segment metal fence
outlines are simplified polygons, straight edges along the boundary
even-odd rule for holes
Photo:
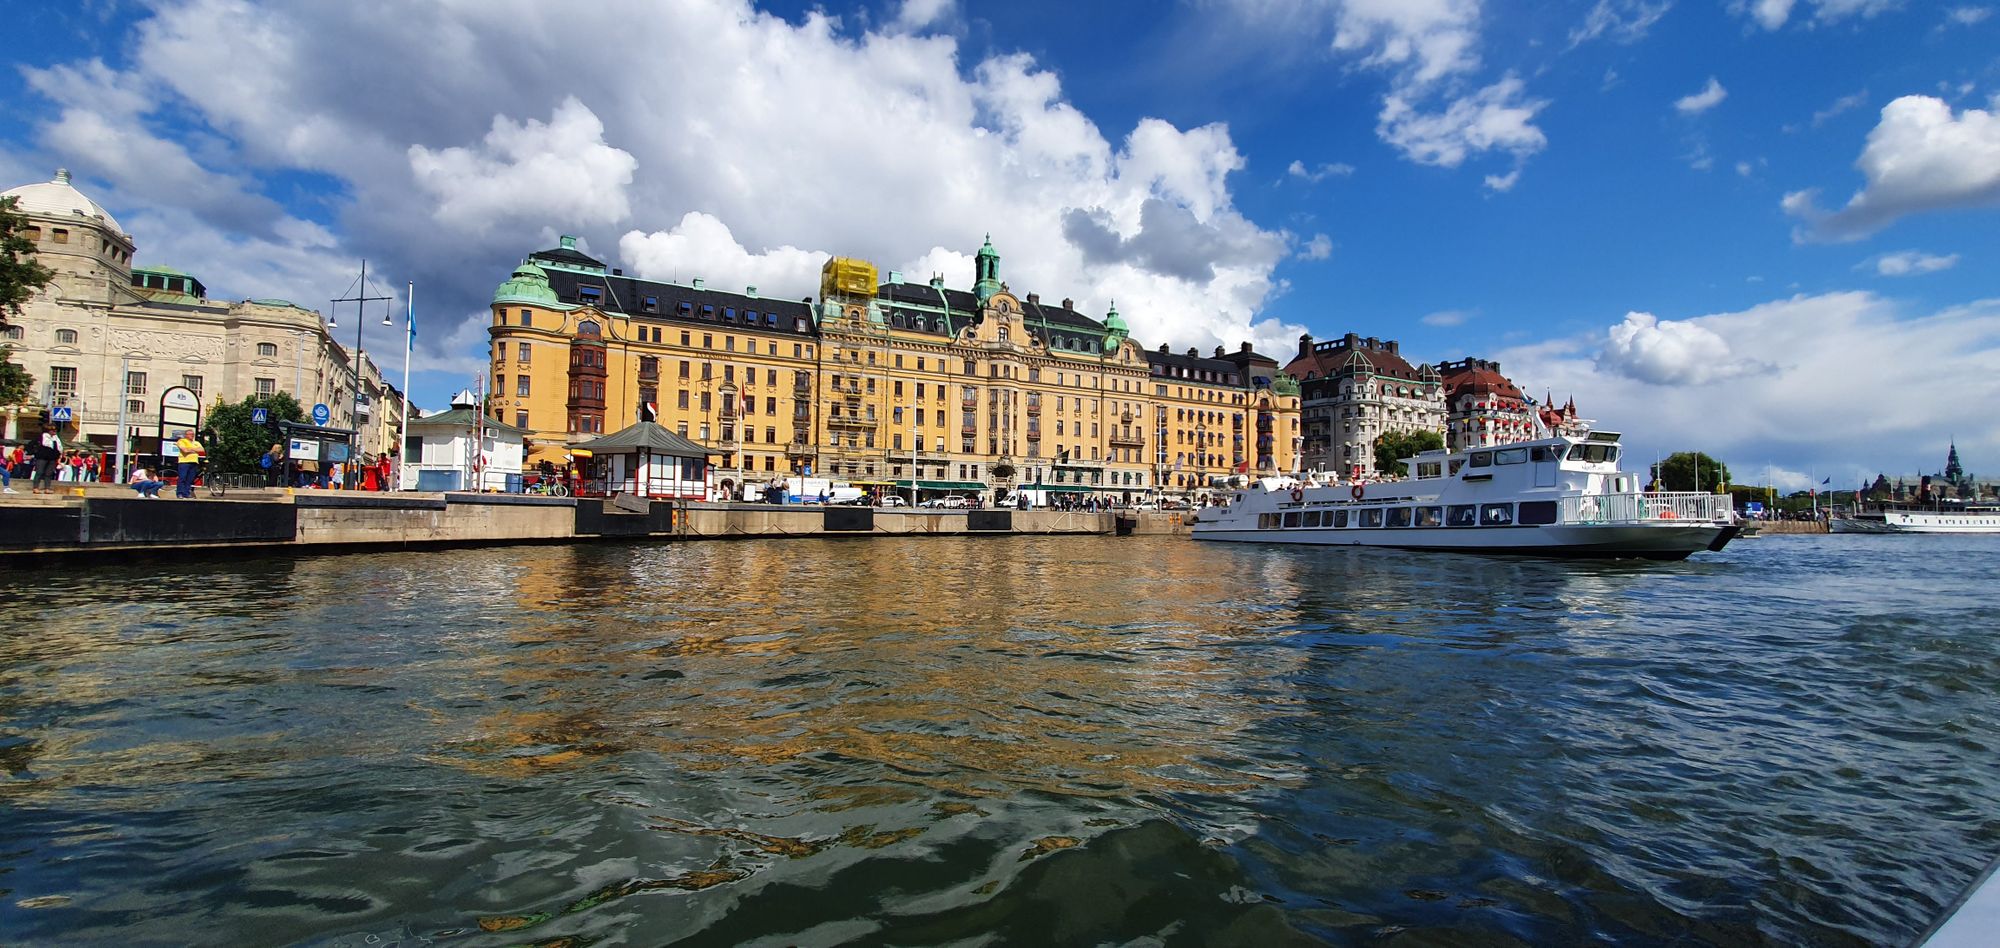
[[[1729,519],[1732,499],[1727,495],[1688,492],[1684,493],[1650,493],[1608,494],[1566,497],[1562,501],[1560,521],[1566,523],[1602,524],[1660,522],[1680,520],[1712,521]]]

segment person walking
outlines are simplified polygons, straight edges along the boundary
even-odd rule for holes
[[[34,462],[34,468],[31,492],[39,494],[51,494],[55,492],[52,485],[62,453],[60,437],[52,430],[44,430],[33,448],[31,456]]]
[[[284,463],[284,446],[280,443],[273,443],[268,451],[260,457],[259,463],[265,473],[266,487],[278,487],[282,475]]]
[[[193,499],[195,478],[204,460],[205,449],[201,442],[195,438],[192,431],[184,429],[178,432],[176,444],[179,453],[178,476],[176,487],[176,497],[182,499]]]

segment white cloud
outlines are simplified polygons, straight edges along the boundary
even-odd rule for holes
[[[1920,275],[1942,271],[1953,267],[1960,261],[1960,254],[1935,255],[1913,250],[1883,254],[1874,260],[1874,266],[1878,274],[1884,276],[1905,276]]]
[[[1886,105],[1856,164],[1868,181],[1838,212],[1819,209],[1812,189],[1788,193],[1780,206],[1805,224],[1795,235],[1800,239],[1843,241],[1863,238],[1907,215],[1929,211],[1980,206],[2000,200],[2000,112],[1968,108],[1955,115],[1948,103],[1930,96],[1903,96]]]
[[[1812,126],[1817,127],[1837,116],[1851,110],[1866,106],[1869,96],[1867,90],[1863,90],[1840,98],[1826,109],[1815,112],[1812,118]]]
[[[1288,176],[1312,183],[1317,183],[1329,177],[1342,177],[1351,176],[1356,170],[1354,166],[1344,163],[1323,163],[1309,169],[1301,160],[1294,160],[1287,169]]]
[[[1483,183],[1486,188],[1497,193],[1503,193],[1511,191],[1518,182],[1521,176],[1521,169],[1517,167],[1506,175],[1486,175]]]
[[[1421,323],[1428,326],[1444,328],[1456,327],[1464,324],[1476,315],[1475,311],[1457,309],[1432,312],[1420,318]]]
[[[1983,22],[1993,14],[1993,9],[1985,7],[1971,7],[1954,7],[1947,11],[1947,22],[1955,25],[1970,26]]]
[[[1295,255],[1301,259],[1322,260],[1329,258],[1333,249],[1333,245],[1329,236],[1323,233],[1316,233]]]
[[[1746,177],[1750,176],[1754,170],[1753,165],[1747,161],[1740,161],[1735,164],[1735,169],[1739,176]]]
[[[1733,354],[1727,341],[1714,331],[1692,321],[1662,321],[1648,313],[1632,312],[1619,324],[1609,328],[1605,345],[1598,353],[1596,362],[1598,369],[1642,382],[1669,385],[1702,384],[1744,375],[1762,368],[1757,362]]]
[[[625,192],[639,163],[629,153],[604,143],[604,125],[585,104],[571,96],[558,105],[548,123],[532,119],[519,123],[497,114],[479,149],[452,147],[434,151],[419,144],[409,147],[410,166],[419,186],[433,198],[432,219],[456,229],[542,223],[579,228],[622,221],[631,213]]]
[[[1478,68],[1479,60],[1476,51],[1480,5],[1478,0],[1343,0],[1335,14],[1336,33],[1332,48],[1344,52],[1365,52],[1364,65],[1395,67],[1405,72],[1408,81],[1420,85]]]
[[[1443,112],[1423,113],[1401,95],[1389,95],[1378,117],[1378,135],[1418,163],[1455,168],[1473,154],[1498,150],[1524,159],[1546,147],[1546,135],[1532,123],[1536,114],[1548,104],[1545,100],[1524,99],[1524,86],[1520,78],[1510,75],[1495,83],[1452,102]]]
[[[1930,457],[1948,433],[1958,431],[1961,452],[1974,457],[2000,457],[2000,428],[1991,425],[1987,407],[2000,398],[2000,378],[1990,368],[2000,362],[2000,300],[1986,300],[1914,317],[1895,301],[1869,293],[1843,292],[1776,300],[1742,311],[1666,321],[1637,313],[1605,330],[1503,350],[1494,355],[1525,390],[1574,392],[1581,412],[1611,430],[1623,430],[1634,457],[1694,448],[1718,455],[1745,477],[1768,464],[1851,479],[1880,470],[1906,469],[1912,457]],[[1716,373],[1711,367],[1718,358],[1723,366],[1755,359],[1757,368]]]
[[[1644,38],[1652,26],[1660,20],[1672,8],[1672,0],[1599,0],[1586,15],[1584,21],[1571,31],[1569,36],[1571,48],[1599,38],[1606,38],[1621,44],[1636,43]]]
[[[83,181],[127,175],[99,197],[129,220],[139,206],[208,216],[201,256],[177,259],[225,294],[279,277],[235,256],[271,252],[391,261],[384,283],[419,282],[420,307],[481,327],[487,298],[515,260],[566,233],[630,256],[635,271],[703,276],[713,285],[811,291],[815,261],[833,252],[969,286],[972,250],[990,228],[1014,289],[1064,297],[1097,314],[1115,297],[1141,341],[1283,348],[1303,330],[1253,316],[1283,285],[1273,271],[1294,252],[1285,233],[1260,228],[1236,210],[1229,178],[1246,164],[1223,124],[1183,129],[1153,118],[1107,134],[1068,101],[1058,76],[1025,54],[968,60],[965,47],[936,28],[960,14],[957,3],[903,3],[879,32],[812,11],[789,21],[735,0],[563,8],[478,3],[415,5],[383,18],[309,0],[162,0],[132,34],[129,70],[82,63],[43,71],[42,94],[89,115],[43,130],[42,148],[116,147],[118,154],[70,163]],[[1472,23],[1477,3],[1448,0],[1443,19],[1398,12],[1394,3],[1357,4],[1354,29],[1376,29],[1378,59],[1420,72],[1465,61],[1448,22]],[[230,206],[251,207],[268,176],[303,172],[332,181],[321,215],[337,247],[286,239],[296,223],[266,207],[260,246],[223,217]],[[310,300],[337,294],[352,277],[300,264],[290,274],[302,283],[268,294]],[[170,140],[103,139],[102,129],[176,128]],[[171,239],[155,232],[140,243],[141,260],[163,260]],[[418,338],[434,358],[459,335],[441,327]],[[354,48],[397,68],[354,68]],[[1082,213],[1089,250],[1065,232]]]
[[[1734,0],[1732,7],[1738,14],[1747,14],[1766,30],[1777,30],[1785,25],[1798,2],[1803,2],[1812,8],[1814,21],[1821,25],[1829,25],[1851,17],[1871,18],[1882,13],[1902,7],[1904,0]]]
[[[1726,98],[1728,93],[1715,77],[1711,76],[1701,91],[1677,99],[1674,104],[1677,111],[1684,115],[1698,115],[1718,105]]]

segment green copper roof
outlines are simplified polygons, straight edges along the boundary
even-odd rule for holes
[[[284,307],[304,310],[305,309],[290,301],[276,298],[258,298],[247,301],[253,304],[274,307]]]
[[[498,286],[493,297],[493,303],[520,302],[553,306],[558,302],[556,294],[550,287],[546,271],[532,262],[526,261],[516,268],[509,279]]]
[[[980,304],[984,305],[990,298],[1001,290],[1001,283],[998,276],[999,255],[992,245],[989,232],[984,244],[976,255],[975,267],[976,277],[974,293]]]
[[[169,267],[154,265],[134,266],[130,272],[172,276],[193,276],[189,273]]]
[[[1286,374],[1281,373],[1273,381],[1271,388],[1274,393],[1283,396],[1295,396],[1300,394],[1300,387],[1297,380]]]
[[[1107,330],[1123,334],[1127,332],[1127,325],[1118,312],[1113,301],[1104,320],[1104,324]]]

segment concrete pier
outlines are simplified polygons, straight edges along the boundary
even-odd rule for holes
[[[0,505],[0,550],[69,554],[191,550],[324,550],[646,539],[666,541],[752,538],[1057,534],[1102,535],[1185,531],[1178,514],[1033,510],[915,510],[886,508],[647,502],[626,497],[605,500],[476,493],[376,493],[267,490],[231,491],[227,498],[143,500],[122,489],[94,486],[65,495],[14,499]]]

